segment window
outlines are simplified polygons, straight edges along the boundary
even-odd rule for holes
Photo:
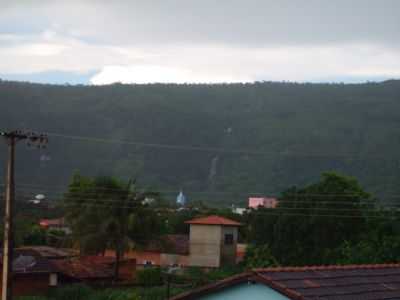
[[[234,240],[233,235],[234,234],[225,234],[225,239],[224,244],[227,245],[232,245]]]
[[[144,260],[143,262],[145,267],[149,267],[153,266],[153,261]]]

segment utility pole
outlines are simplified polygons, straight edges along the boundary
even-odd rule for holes
[[[15,147],[17,142],[25,139],[28,145],[36,146],[39,148],[45,147],[48,141],[47,136],[30,132],[26,133],[22,131],[0,132],[0,136],[4,138],[8,147],[8,158],[6,176],[5,201],[4,231],[3,252],[2,258],[3,262],[2,283],[2,300],[12,300],[12,276],[13,246],[14,242],[13,229],[13,218],[14,196],[15,191],[14,176]]]

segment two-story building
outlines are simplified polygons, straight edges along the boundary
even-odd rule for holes
[[[188,221],[185,223],[190,225],[189,248],[189,266],[212,267],[219,267],[222,265],[236,264],[237,251],[238,229],[241,224],[233,220],[218,216],[206,216]]]

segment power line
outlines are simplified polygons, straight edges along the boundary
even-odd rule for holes
[[[250,155],[277,156],[286,156],[311,157],[319,158],[330,157],[342,157],[340,158],[357,157],[362,156],[363,158],[367,157],[374,157],[378,158],[387,159],[387,156],[383,155],[362,155],[354,153],[340,154],[335,153],[329,154],[304,154],[283,152],[271,153],[261,151],[228,149],[224,148],[212,147],[197,146],[179,145],[169,144],[153,143],[137,142],[128,140],[118,139],[107,139],[95,137],[81,136],[71,135],[49,132],[45,133],[50,137],[70,139],[80,141],[101,143],[116,144],[132,145],[136,146],[163,149],[196,151],[205,152],[237,154]]]
[[[196,194],[215,195],[219,194],[234,195],[245,195],[249,197],[255,196],[268,195],[268,197],[278,197],[282,195],[305,197],[315,196],[316,197],[358,197],[361,195],[358,193],[304,193],[300,191],[298,193],[288,192],[284,192],[280,194],[271,193],[265,192],[238,192],[216,191],[197,191],[185,190],[186,193],[191,194]],[[30,190],[33,192],[36,190],[42,190],[46,189],[48,193],[56,193],[51,190],[63,191],[67,192],[70,191],[80,190],[82,188],[78,187],[74,188],[74,187],[51,186],[34,184],[29,184],[24,183],[16,185],[19,189],[26,190]],[[154,189],[154,191],[150,190],[143,189],[137,192],[140,193],[177,193],[178,189]],[[90,193],[95,193],[103,191],[111,191],[122,192],[125,190],[117,188],[98,187],[91,189]],[[400,194],[385,194],[379,196],[389,198],[400,198]]]
[[[347,211],[351,212],[354,210],[344,209],[336,209],[314,208],[279,208],[271,209],[271,211],[250,211],[248,215],[274,216],[283,217],[325,217],[327,218],[366,219],[370,218],[375,219],[400,218],[400,215],[393,215],[393,213],[398,213],[398,211],[394,211],[367,209],[353,209],[360,213],[360,215],[340,214],[327,214],[315,213],[315,211]],[[97,207],[111,209],[109,208],[126,209],[133,209],[138,208],[137,206],[125,205],[119,205],[103,203],[97,203],[81,201],[81,202],[64,203],[61,207],[74,207],[81,208],[85,206],[89,208],[92,207]],[[152,208],[148,207],[140,207],[140,211],[146,210],[155,212]],[[311,211],[311,213],[306,213],[303,211]],[[367,213],[376,213],[372,215]],[[293,212],[285,212],[288,210]]]

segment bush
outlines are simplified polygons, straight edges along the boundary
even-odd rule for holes
[[[50,299],[61,300],[86,300],[90,299],[91,294],[93,294],[94,290],[89,287],[85,285],[81,284],[76,284],[68,286],[67,286],[55,289],[50,294]]]
[[[162,278],[161,269],[159,268],[147,268],[149,269],[138,270],[137,273],[137,282],[139,285],[148,286],[152,286],[161,285],[162,283]]]
[[[279,266],[279,264],[275,257],[273,256],[269,247],[267,244],[266,244],[258,246],[252,245],[248,245],[245,255],[244,263],[245,261],[245,266],[250,269],[255,268],[274,267]]]

